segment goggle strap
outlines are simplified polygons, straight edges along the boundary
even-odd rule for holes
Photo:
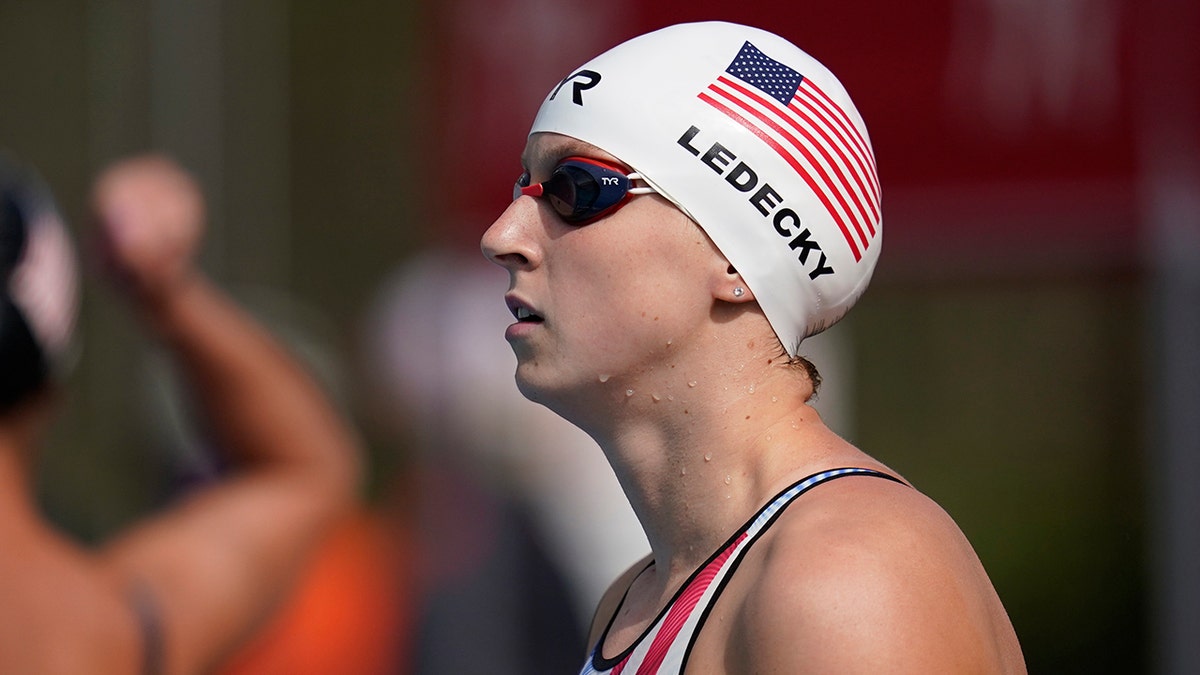
[[[631,187],[627,190],[627,194],[634,195],[648,194],[658,192],[652,187],[647,186],[643,187]],[[642,175],[636,172],[632,172],[626,176],[631,183],[637,180],[643,180]]]

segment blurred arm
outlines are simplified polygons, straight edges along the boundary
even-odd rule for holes
[[[110,572],[136,596],[162,630],[165,672],[193,672],[209,668],[263,619],[288,586],[331,520],[354,502],[359,472],[359,452],[356,439],[312,379],[277,342],[196,269],[193,258],[203,225],[203,205],[196,185],[185,173],[163,158],[147,157],[119,163],[100,176],[93,194],[93,207],[112,269],[128,291],[149,329],[159,336],[174,355],[221,448],[229,454],[234,468],[222,482],[196,491],[172,509],[149,519],[114,541],[103,554]]]

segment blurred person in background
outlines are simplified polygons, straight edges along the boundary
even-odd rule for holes
[[[516,383],[523,394],[581,427],[599,443],[645,531],[653,552],[614,582],[596,610],[582,673],[876,673],[1024,673],[1022,653],[1005,610],[969,542],[945,512],[891,469],[832,432],[809,404],[821,381],[815,365],[799,353],[802,340],[839,322],[867,288],[882,244],[879,185],[865,124],[838,79],[822,65],[778,35],[745,26],[714,22],[672,26],[625,42],[566,75],[546,96],[529,133],[512,204],[482,236],[483,253],[510,274],[505,303],[515,320],[504,333],[517,358]]]
[[[74,352],[72,330],[77,311],[77,270],[71,241],[47,190],[29,171],[9,162],[0,171],[0,301],[0,619],[0,673],[192,673],[212,670],[268,617],[330,525],[354,503],[360,471],[359,442],[320,389],[284,348],[205,277],[194,261],[205,221],[204,199],[192,178],[169,159],[148,155],[114,163],[96,179],[90,202],[107,268],[148,330],[170,349],[230,466],[220,481],[198,487],[93,549],[83,546],[59,530],[39,512],[34,489],[40,442],[50,426]],[[124,395],[126,383],[114,382],[114,395]]]
[[[493,298],[504,290],[505,274],[474,253],[452,246],[429,247],[408,259],[384,280],[364,320],[364,349],[374,393],[370,398],[386,433],[412,450],[396,486],[404,502],[396,517],[410,522],[415,590],[413,668],[423,675],[451,675],[477,671],[485,654],[488,673],[566,673],[576,668],[591,612],[611,578],[649,549],[631,510],[612,507],[623,499],[612,472],[590,438],[555,414],[523,398],[512,385],[513,354],[503,342],[486,340],[507,325],[510,315]]]

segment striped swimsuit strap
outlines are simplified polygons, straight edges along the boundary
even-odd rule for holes
[[[834,479],[856,475],[882,478],[905,484],[899,478],[871,469],[850,467],[833,469],[813,474],[788,487],[769,502],[690,576],[651,625],[634,644],[617,656],[607,659],[601,655],[603,645],[625,599],[621,601],[579,675],[651,675],[671,673],[682,673],[696,639],[714,604],[748,550],[780,516],[785,508],[798,497],[816,486]]]

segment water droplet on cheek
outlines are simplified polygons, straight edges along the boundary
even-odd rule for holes
[[[704,461],[708,462],[711,461],[712,457],[712,453],[710,452],[711,453],[706,453],[704,456]]]
[[[727,474],[724,481],[726,485],[727,485],[731,484],[732,480],[732,476]]]
[[[625,393],[627,397],[632,397],[635,393],[633,389],[627,389]]]
[[[603,374],[599,375],[598,379],[600,383],[604,383],[608,381],[610,377],[608,374]]]
[[[693,388],[697,386],[697,381],[693,380],[688,382],[688,387]]]

